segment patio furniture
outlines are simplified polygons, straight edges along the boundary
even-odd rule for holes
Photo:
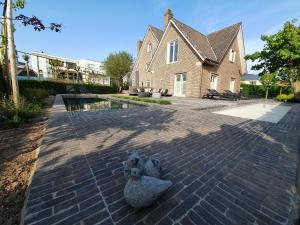
[[[240,100],[241,97],[240,94],[232,92],[233,91],[228,90],[224,90],[224,94],[222,95],[229,97],[227,98],[231,98],[235,100]]]
[[[217,91],[218,90],[212,89],[208,89],[207,88],[208,92],[205,96],[206,98],[215,99],[219,99],[223,97],[222,94]]]
[[[150,97],[150,93],[148,92],[138,92],[138,97]]]
[[[137,88],[135,87],[130,86],[128,92],[129,90],[129,95],[137,95],[138,91],[137,93]]]
[[[161,98],[161,93],[155,92],[152,94],[152,98]]]
[[[168,92],[168,89],[162,89],[161,88],[160,93],[162,96],[167,96]]]
[[[217,90],[213,89],[208,89],[208,91],[209,93],[204,96],[207,98],[218,100],[236,100],[236,97],[231,96],[225,93],[219,93]]]

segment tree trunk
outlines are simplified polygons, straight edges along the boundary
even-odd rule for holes
[[[10,93],[11,89],[11,84],[8,73],[8,67],[7,50],[7,36],[6,21],[5,16],[2,16],[2,28],[1,32],[2,38],[1,58],[1,65],[2,73],[5,83],[7,92]]]
[[[300,82],[298,79],[296,82],[295,80],[292,84],[293,87],[296,100],[300,101]]]
[[[12,4],[13,4],[12,0],[7,0],[7,10],[6,14],[7,18],[7,33],[8,39],[9,57],[10,73],[11,77],[12,87],[13,100],[16,107],[17,109],[18,107],[18,103],[19,91],[17,79],[17,70],[16,55],[14,39],[13,26],[13,20]]]
[[[28,78],[29,76],[29,66],[28,61],[25,62],[26,66],[26,72]]]
[[[265,99],[268,99],[268,95],[269,87],[267,87],[266,92]]]

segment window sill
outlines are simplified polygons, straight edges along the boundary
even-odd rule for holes
[[[174,64],[179,62],[177,61],[173,61],[175,62],[167,62],[167,64]]]

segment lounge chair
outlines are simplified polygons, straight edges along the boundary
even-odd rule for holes
[[[225,100],[237,100],[237,98],[229,95],[225,93],[219,93],[217,90],[213,89],[208,89],[208,91],[209,93],[204,97],[212,99]]]
[[[236,100],[240,100],[241,96],[240,94],[232,92],[233,91],[228,90],[224,90],[224,94],[222,95],[229,97],[227,98],[231,98]]]
[[[219,99],[223,97],[223,95],[216,90],[214,89],[208,89],[207,88],[208,92],[205,96],[206,98],[215,99]]]

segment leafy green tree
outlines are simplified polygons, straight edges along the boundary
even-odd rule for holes
[[[263,74],[260,78],[260,81],[262,84],[266,92],[265,95],[266,100],[268,98],[269,88],[274,85],[275,85],[275,84],[277,80],[277,73],[267,73]]]
[[[278,72],[279,78],[282,80],[288,80],[292,85],[294,89],[296,95],[299,100],[300,98],[300,26],[296,25],[297,21],[298,20],[294,19],[285,23],[282,29],[275,34],[269,35],[262,35],[261,40],[265,42],[265,44],[262,50],[246,56],[246,60],[249,60],[257,62],[256,65],[252,66],[252,69],[257,70],[262,70],[261,74]]]
[[[53,79],[57,79],[59,74],[61,71],[61,67],[63,67],[63,62],[58,59],[49,59],[49,63],[51,67],[53,78]]]
[[[106,71],[106,75],[110,76],[114,84],[121,88],[123,83],[123,76],[129,72],[131,71],[131,67],[133,63],[133,59],[131,55],[124,51],[123,51],[113,54],[109,54],[109,55],[104,62],[104,67]]]

